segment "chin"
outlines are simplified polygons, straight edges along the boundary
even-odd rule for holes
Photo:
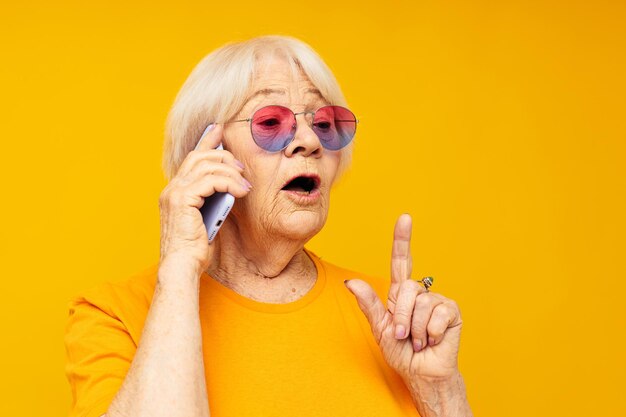
[[[278,232],[282,235],[291,239],[307,241],[318,233],[323,227],[326,221],[327,215],[325,211],[321,213],[317,211],[303,210],[299,210],[294,212],[284,215],[277,226],[279,226],[281,230]]]

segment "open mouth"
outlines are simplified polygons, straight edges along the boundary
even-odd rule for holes
[[[320,182],[320,178],[315,175],[303,175],[292,178],[289,182],[288,181],[282,189],[283,190],[288,191],[292,191],[305,194],[309,194],[319,189]]]

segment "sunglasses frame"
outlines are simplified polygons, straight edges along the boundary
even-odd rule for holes
[[[287,107],[280,105],[267,105],[256,110],[250,118],[242,119],[226,122],[224,124],[243,122],[249,122],[250,133],[256,145],[267,152],[274,153],[280,152],[287,148],[292,143],[295,138],[297,130],[297,121],[296,116],[301,114],[305,115],[309,114],[313,116],[309,125],[313,130],[313,122],[318,111],[327,107],[338,107],[347,111],[354,116],[354,120],[334,120],[340,122],[354,122],[355,125],[353,134],[348,143],[339,149],[329,149],[325,147],[323,142],[316,133],[323,148],[330,151],[338,151],[344,148],[350,144],[356,134],[356,128],[359,122],[359,121],[351,110],[343,106],[327,105],[321,107],[314,111],[305,111],[296,113]],[[268,150],[260,146],[255,138],[252,128],[252,122],[256,114],[264,109],[269,107],[279,107],[288,110],[293,114],[296,130],[290,140],[280,149],[273,151]]]

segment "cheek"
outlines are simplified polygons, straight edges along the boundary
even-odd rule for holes
[[[329,181],[329,188],[331,188],[333,184],[337,177],[340,164],[341,160],[341,153],[335,153],[329,156],[323,163],[324,175],[327,177],[326,180]]]
[[[252,185],[252,189],[246,198],[246,208],[253,211],[256,216],[268,216],[275,208],[278,190],[283,186],[279,183],[281,177],[279,172],[280,166],[280,155],[275,155],[264,153],[261,155],[248,155],[247,159],[242,161],[245,167],[243,175]]]
[[[274,192],[278,186],[278,166],[274,161],[269,160],[252,159],[244,162],[245,167],[244,176],[252,183],[254,190],[261,194],[268,196]]]
[[[232,153],[234,157],[244,165],[244,170],[241,175],[252,184],[253,188],[267,188],[267,178],[272,178],[271,173],[275,164],[272,160],[274,158],[267,158],[268,154],[256,146],[252,140],[244,135],[233,136],[224,135],[224,145],[227,150]]]
[[[250,136],[250,132],[247,123],[236,123],[232,124],[227,124],[224,129],[223,138],[223,142],[224,148],[231,152],[237,159],[244,163],[249,159],[253,158],[258,149],[258,148]]]

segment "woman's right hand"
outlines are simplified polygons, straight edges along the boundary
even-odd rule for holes
[[[177,263],[182,262],[200,273],[208,268],[214,247],[209,244],[207,233],[200,211],[205,199],[217,192],[227,192],[237,198],[244,197],[250,191],[251,185],[242,175],[244,166],[228,151],[215,149],[222,140],[223,128],[220,124],[216,126],[206,135],[198,147],[187,155],[175,175],[161,193],[159,201],[161,225],[161,244],[160,257],[161,263],[175,259]]]

